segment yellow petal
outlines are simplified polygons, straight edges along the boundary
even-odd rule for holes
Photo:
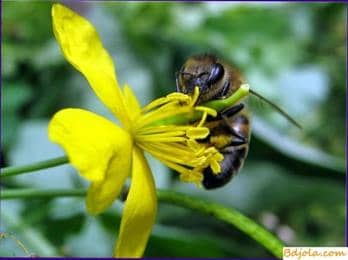
[[[135,147],[133,152],[132,175],[131,187],[126,201],[122,219],[120,231],[114,256],[117,257],[141,257],[145,249],[152,227],[154,223],[157,209],[157,200],[155,186],[151,172],[142,152],[139,148]]]
[[[83,177],[92,182],[87,198],[87,208],[89,212],[95,214],[100,212],[110,205],[117,196],[125,180],[130,173],[131,166],[132,146],[132,140],[128,133],[110,121],[91,112],[80,109],[64,109],[55,114],[49,124],[48,131],[50,140],[62,146],[66,152],[72,165],[76,168]]]
[[[124,89],[123,89],[125,105],[126,105],[126,109],[130,119],[133,120],[141,113],[141,107],[134,93],[131,88],[127,85],[125,85]]]
[[[84,18],[61,4],[54,4],[52,8],[53,30],[56,38],[61,48],[64,55],[69,62],[86,77],[90,85],[101,100],[116,116],[122,124],[128,124],[128,119],[126,113],[125,106],[122,98],[122,94],[117,81],[114,65],[110,56],[104,48],[100,39],[94,27]]]

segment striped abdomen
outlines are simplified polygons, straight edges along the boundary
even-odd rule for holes
[[[242,112],[238,112],[229,116],[228,111],[221,113],[215,120],[213,119],[204,125],[210,129],[210,135],[203,141],[209,144],[213,145],[223,154],[224,158],[220,164],[221,168],[221,172],[218,174],[213,174],[210,168],[205,169],[204,174],[204,178],[202,182],[203,186],[207,189],[212,189],[220,187],[228,183],[235,174],[240,170],[247,155],[250,135],[250,123],[247,114]],[[238,106],[238,105],[230,109],[230,110]]]

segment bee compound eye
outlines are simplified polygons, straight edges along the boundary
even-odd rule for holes
[[[223,66],[219,63],[215,63],[212,67],[211,72],[209,76],[208,81],[211,84],[216,83],[217,81],[221,79],[224,74],[224,70]]]

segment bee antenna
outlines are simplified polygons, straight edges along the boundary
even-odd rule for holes
[[[265,102],[275,109],[278,112],[282,115],[291,123],[297,127],[302,130],[302,126],[296,121],[288,114],[278,106],[264,97],[253,90],[249,89],[249,92],[260,99],[261,100]]]

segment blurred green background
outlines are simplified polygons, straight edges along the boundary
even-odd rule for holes
[[[236,65],[242,71],[252,88],[278,104],[304,126],[302,131],[295,128],[265,104],[253,97],[249,99],[253,128],[249,155],[242,170],[231,183],[218,190],[208,191],[178,181],[177,175],[149,156],[157,187],[179,191],[236,208],[264,226],[290,246],[345,246],[345,146],[346,16],[346,5],[337,3],[191,3],[128,3],[63,1],[92,21],[96,27],[105,45],[115,59],[119,81],[132,87],[143,105],[156,98],[175,90],[175,73],[190,55],[205,52],[212,53]],[[47,140],[47,125],[50,117],[61,108],[72,107],[84,108],[111,118],[110,114],[93,93],[84,78],[65,61],[53,37],[50,16],[51,2],[33,2],[5,1],[2,5],[2,96],[1,167],[28,163],[63,155],[62,150]],[[86,214],[82,197],[50,200],[21,200],[1,201],[1,232],[9,232],[22,242],[31,253],[38,256],[110,256],[118,228],[122,206],[118,201],[106,212],[95,218]],[[269,253],[246,235],[212,218],[169,205],[160,204],[157,220],[146,251],[146,256],[228,257],[270,257]],[[43,188],[73,188],[87,186],[70,166],[61,166],[36,173],[1,180],[1,189],[30,187]],[[0,242],[0,256],[20,256],[24,253],[13,240],[2,238]]]

